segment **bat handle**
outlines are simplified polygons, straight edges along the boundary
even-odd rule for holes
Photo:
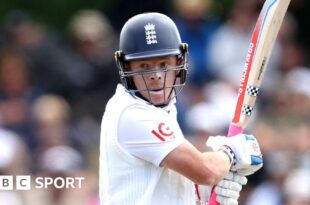
[[[209,203],[209,205],[220,205],[216,200],[216,194],[214,190],[215,189],[215,185],[212,189],[211,195]]]
[[[231,123],[228,131],[227,137],[231,137],[241,133],[243,133],[243,128],[235,125]]]
[[[232,137],[243,132],[243,128],[235,125],[231,123],[229,128],[227,137]],[[215,186],[212,189],[211,197],[210,198],[209,205],[220,205],[216,200],[216,194],[214,190]]]

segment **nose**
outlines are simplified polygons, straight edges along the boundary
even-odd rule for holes
[[[150,77],[151,80],[161,80],[162,79],[162,75],[164,75],[160,72],[155,72],[151,74]]]

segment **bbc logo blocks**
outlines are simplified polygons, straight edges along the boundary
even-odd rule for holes
[[[1,175],[0,178],[0,190],[12,190],[16,189],[17,190],[30,190],[31,188],[31,177],[29,176],[14,176],[16,177],[5,175]]]

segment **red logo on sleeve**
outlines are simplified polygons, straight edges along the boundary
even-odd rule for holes
[[[162,141],[165,141],[170,138],[174,135],[174,133],[170,128],[170,127],[165,125],[165,123],[161,122],[160,124],[159,122],[158,129],[156,130],[152,130],[152,134],[153,134],[159,139]]]

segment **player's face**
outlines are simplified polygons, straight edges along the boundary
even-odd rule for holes
[[[167,57],[144,59],[142,60],[131,61],[129,65],[131,71],[136,71],[140,74],[133,76],[133,80],[138,91],[140,89],[140,94],[146,99],[150,101],[154,105],[166,104],[170,96],[174,94],[172,89],[175,82],[176,76],[176,70],[171,70],[171,68],[175,68],[177,65],[177,58],[174,56],[167,56]]]

